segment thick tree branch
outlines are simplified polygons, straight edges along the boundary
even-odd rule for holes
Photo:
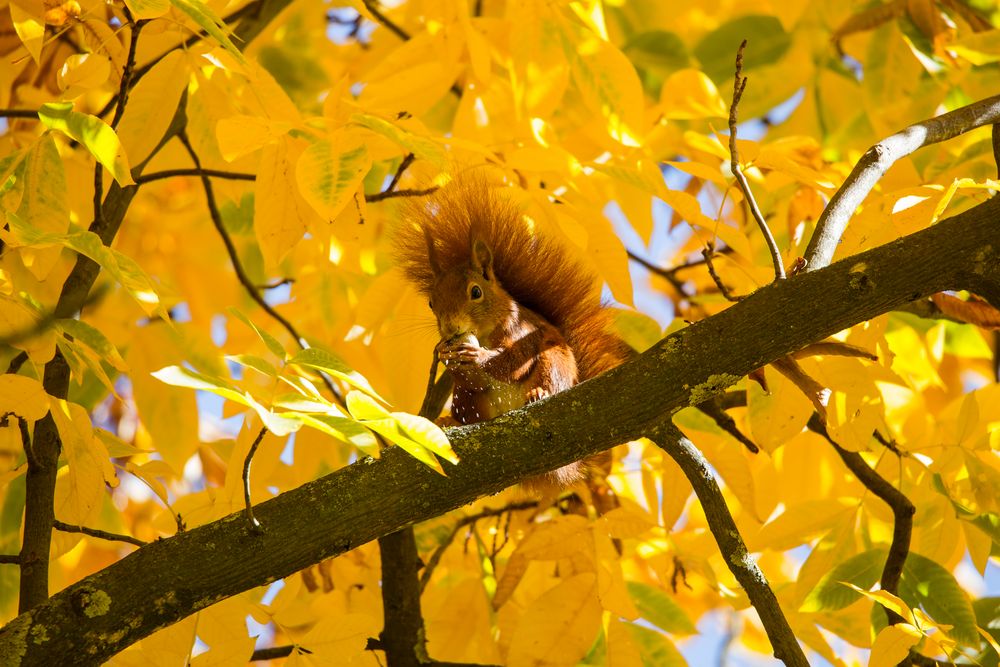
[[[1000,122],[1000,95],[982,100],[931,119],[912,125],[872,146],[862,157],[838,191],[831,199],[819,219],[806,251],[806,272],[814,271],[829,265],[849,220],[879,180],[897,160],[911,154],[921,147],[953,138],[979,127]]]
[[[667,419],[649,432],[648,437],[675,460],[687,477],[700,501],[710,528],[728,567],[744,590],[758,614],[772,645],[774,656],[789,666],[808,667],[808,662],[765,576],[750,555],[722,495],[708,462],[694,444]]]
[[[105,569],[69,587],[0,629],[0,664],[57,664],[61,656],[72,655],[94,661],[103,660],[155,631],[227,597],[273,581],[406,526],[447,512],[521,481],[650,432],[668,414],[710,398],[755,369],[853,325],[930,294],[947,289],[968,289],[992,299],[1000,296],[1000,244],[996,231],[1000,202],[990,200],[923,231],[817,270],[773,283],[718,314],[675,333],[629,363],[550,398],[484,423],[451,429],[447,432],[462,461],[458,466],[445,465],[446,478],[392,447],[377,461],[366,459],[258,505],[254,512],[267,531],[262,535],[249,534],[241,513],[147,545]]]

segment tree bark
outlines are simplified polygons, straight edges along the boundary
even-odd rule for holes
[[[446,478],[393,447],[378,460],[366,459],[259,505],[255,510],[264,534],[250,534],[241,512],[151,544],[61,592],[0,629],[0,664],[57,664],[69,654],[79,663],[102,661],[149,634],[229,596],[268,583],[411,524],[437,516],[521,481],[650,432],[666,415],[708,399],[753,370],[841,330],[928,295],[946,289],[969,289],[1000,307],[1000,203],[995,198],[921,232],[817,270],[774,283],[720,313],[672,335],[631,362],[551,398],[484,423],[449,430],[448,434],[463,462],[446,466]]]

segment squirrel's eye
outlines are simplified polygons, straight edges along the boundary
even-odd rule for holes
[[[470,295],[472,299],[477,300],[482,298],[483,294],[481,288],[477,285],[473,285],[470,291]]]

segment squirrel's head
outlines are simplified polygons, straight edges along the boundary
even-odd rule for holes
[[[429,304],[437,319],[442,340],[450,340],[462,334],[471,333],[484,342],[498,325],[504,320],[513,306],[513,300],[500,286],[493,269],[493,254],[487,243],[480,238],[473,238],[468,263],[441,272],[432,253],[430,258],[435,277]]]

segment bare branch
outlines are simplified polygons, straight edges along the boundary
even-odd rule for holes
[[[437,186],[423,189],[411,189],[389,190],[382,192],[364,196],[367,203],[372,203],[387,199],[401,197],[418,197],[430,195],[438,189]]]
[[[739,164],[739,155],[737,145],[737,109],[748,79],[742,76],[743,53],[748,41],[744,39],[738,48],[735,67],[734,90],[729,116],[729,125],[730,133],[729,142],[731,157],[731,169],[743,193],[751,212],[761,231],[771,255],[776,280],[782,280],[786,277],[782,259],[776,242],[758,206],[751,189]]]
[[[192,169],[175,169],[165,170],[141,176],[135,179],[136,184],[141,185],[159,180],[180,176],[206,176],[210,177],[234,180],[255,181],[257,175],[246,173],[232,172],[210,169]]]
[[[127,543],[135,546],[142,547],[149,543],[135,537],[103,531],[103,530],[69,524],[55,519],[53,526],[56,530],[69,533],[77,533],[109,541],[118,541]]]
[[[242,475],[245,505],[245,516],[252,531],[261,532],[261,525],[254,516],[251,499],[250,482],[250,470],[252,459],[263,438],[269,430],[265,427],[262,427],[252,444],[245,458],[243,466]]]
[[[849,220],[879,180],[897,160],[913,153],[919,148],[953,138],[979,127],[1000,122],[1000,94],[913,125],[875,144],[864,154],[822,213],[806,251],[806,272],[811,272],[829,265]]]
[[[0,109],[0,117],[30,119],[39,120],[38,111],[30,109]]]
[[[370,14],[383,26],[389,30],[402,40],[405,41],[411,39],[411,35],[396,24],[383,13],[382,13],[377,4],[376,0],[363,0],[363,4]]]
[[[714,254],[714,245],[709,243],[707,247],[703,249],[702,254],[710,276],[713,280],[723,297],[732,302],[738,302],[746,297],[739,295],[734,295],[730,292],[729,288],[725,285],[716,271],[712,258]]]
[[[750,556],[708,464],[701,452],[668,419],[650,430],[648,437],[652,440],[677,462],[692,485],[705,513],[708,523],[728,567],[747,594],[763,625],[773,648],[774,656],[789,666],[808,667],[808,662],[792,631],[764,574]]]
[[[809,428],[827,440],[862,485],[887,504],[893,512],[893,535],[880,580],[881,589],[896,595],[909,549],[910,545],[915,507],[905,495],[881,476],[865,462],[859,453],[846,450],[832,439],[823,423],[814,414],[808,423]],[[885,611],[890,625],[905,622],[903,618],[886,607]]]

